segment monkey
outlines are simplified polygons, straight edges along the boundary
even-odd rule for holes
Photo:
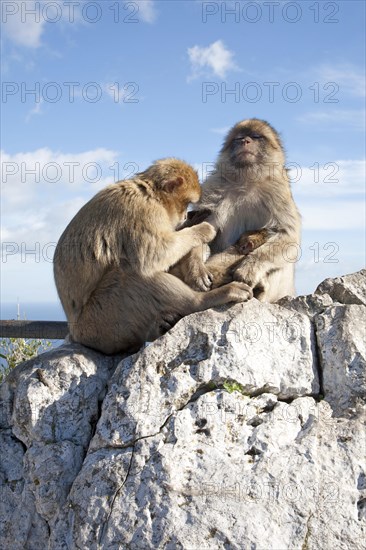
[[[270,235],[266,243],[252,251],[236,263],[232,274],[233,280],[244,282],[252,288],[255,297],[261,301],[274,302],[286,295],[294,295],[294,266],[300,247],[301,218],[292,196],[288,174],[285,168],[285,154],[281,139],[276,130],[266,121],[254,118],[244,120],[235,124],[226,137],[219,155],[213,172],[202,185],[202,195],[200,200],[193,208],[188,225],[205,220],[214,226],[217,231],[216,236],[209,246],[211,254],[221,253],[234,244],[244,231],[270,229]],[[212,287],[213,275],[210,271],[208,263],[204,263],[207,246],[195,248],[174,268],[184,281],[195,290],[206,291]],[[223,273],[219,274],[216,265],[215,276],[222,276],[226,269],[223,265]]]
[[[244,283],[234,281],[229,284],[205,293],[195,291],[173,275],[167,272],[171,266],[188,253],[192,248],[211,241],[216,235],[214,228],[207,222],[180,229],[185,219],[188,204],[198,202],[201,190],[196,171],[183,161],[174,158],[160,159],[133,178],[105,187],[80,209],[61,235],[54,254],[54,275],[57,290],[69,324],[71,340],[108,354],[127,352],[134,353],[147,341],[152,341],[166,331],[180,318],[191,313],[233,302],[244,302],[252,297],[252,290]]]

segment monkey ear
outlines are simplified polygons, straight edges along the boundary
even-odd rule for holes
[[[163,183],[163,188],[166,192],[171,193],[173,192],[184,184],[184,178],[181,176],[177,176],[176,178],[168,180]]]

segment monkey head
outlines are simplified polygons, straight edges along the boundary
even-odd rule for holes
[[[147,170],[137,176],[149,183],[152,187],[155,195],[164,206],[170,219],[173,228],[177,228],[183,224],[187,216],[187,208],[189,204],[198,202],[201,196],[201,186],[200,186],[197,172],[188,164],[178,159],[172,158],[166,158],[154,162]]]
[[[229,132],[224,142],[220,155],[222,160],[229,162],[237,169],[259,165],[263,165],[267,163],[276,164],[282,168],[285,163],[285,159],[283,147],[279,135],[273,127],[265,121],[253,118],[241,121],[234,126]]]

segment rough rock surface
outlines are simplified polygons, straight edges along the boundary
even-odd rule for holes
[[[302,549],[363,549],[366,535],[365,338],[366,271],[321,283],[313,295],[284,299],[272,306],[255,301],[205,312],[184,318],[170,332],[137,354],[123,359],[106,357],[82,346],[68,344],[17,367],[0,387],[0,548],[13,549],[189,549]]]

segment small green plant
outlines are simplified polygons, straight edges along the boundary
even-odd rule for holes
[[[4,338],[0,340],[0,350],[1,348],[0,358],[4,360],[0,366],[0,384],[7,375],[17,364],[30,359],[45,351],[53,345],[50,341],[37,339],[11,338]]]
[[[223,383],[223,387],[227,392],[232,393],[235,391],[237,391],[243,394],[244,394],[244,390],[243,386],[239,383],[235,381],[231,381],[227,380]]]

